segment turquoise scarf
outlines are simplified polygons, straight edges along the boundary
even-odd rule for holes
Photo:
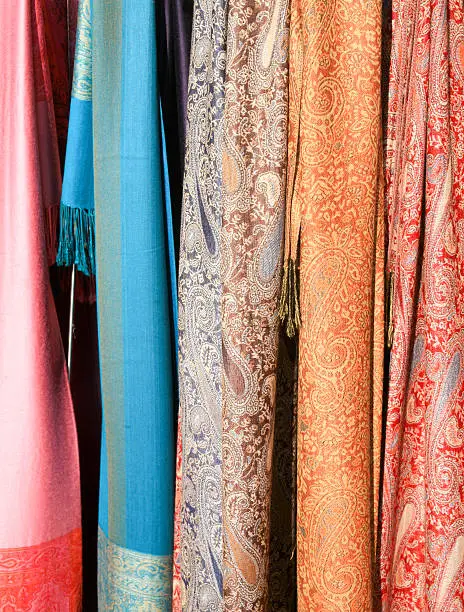
[[[103,610],[171,610],[172,579],[175,386],[174,368],[173,251],[170,223],[166,165],[157,81],[155,11],[153,0],[93,0],[93,118],[97,280],[97,295],[103,411],[103,430],[99,521],[99,607]]]

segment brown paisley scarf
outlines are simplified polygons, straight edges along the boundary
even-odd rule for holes
[[[221,237],[222,277],[223,416],[222,428],[224,551],[224,609],[257,612],[266,609],[268,594],[270,509],[278,337],[278,296],[281,278],[285,193],[285,176],[287,145],[288,76],[287,59],[287,0],[229,0],[223,155],[223,215]]]

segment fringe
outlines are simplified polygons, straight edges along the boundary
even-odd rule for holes
[[[75,264],[78,270],[87,276],[95,275],[96,270],[95,255],[95,215],[93,210],[83,209],[76,207],[70,207],[62,204],[60,208],[60,224],[59,247],[56,262],[58,266],[71,266]]]
[[[55,205],[45,207],[45,230],[46,250],[48,266],[52,266],[56,262],[58,244],[57,240],[58,230],[58,222],[60,214],[60,206]]]
[[[297,271],[295,262],[290,256],[284,267],[284,272],[282,284],[282,289],[280,298],[279,315],[282,322],[287,322],[286,328],[286,332],[289,337],[293,337],[301,325],[300,309],[299,304],[297,280]]]

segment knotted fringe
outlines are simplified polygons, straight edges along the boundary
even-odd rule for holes
[[[289,257],[284,267],[282,286],[280,298],[279,315],[282,322],[287,322],[286,328],[286,332],[289,337],[293,337],[301,324],[299,301],[297,283],[297,274],[295,261]]]
[[[84,209],[62,205],[60,209],[60,226],[59,247],[56,262],[58,266],[71,266],[75,264],[78,270],[87,276],[94,275],[96,270],[95,259],[95,215],[93,210]]]
[[[57,255],[57,239],[58,221],[60,214],[60,207],[55,205],[56,206],[45,207],[45,229],[46,249],[48,265],[51,266],[55,263]]]

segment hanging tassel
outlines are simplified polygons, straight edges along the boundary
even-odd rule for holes
[[[59,247],[56,261],[58,266],[71,266],[75,265],[79,271],[88,276],[94,275],[96,270],[95,261],[95,215],[93,210],[84,209],[62,205],[60,211],[60,228]]]
[[[279,309],[279,315],[282,322],[287,322],[286,328],[286,332],[289,337],[293,337],[301,324],[299,301],[297,282],[297,274],[295,261],[289,257],[284,267],[284,271]]]

